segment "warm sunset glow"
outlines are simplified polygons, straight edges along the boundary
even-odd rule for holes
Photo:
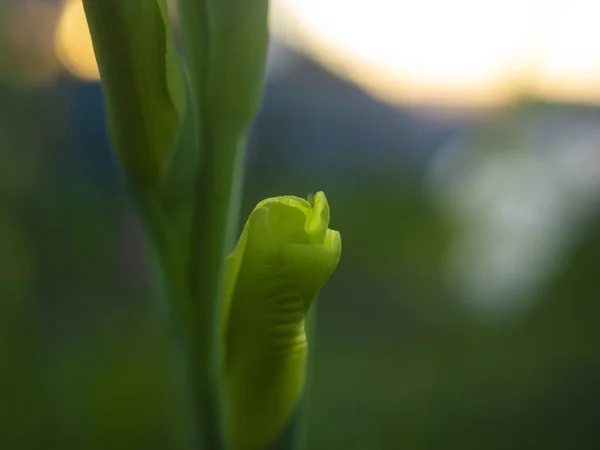
[[[506,0],[501,2],[492,0],[423,0],[418,2],[402,0],[377,0],[349,2],[345,0],[273,0],[272,22],[275,33],[335,71],[355,81],[377,96],[391,102],[422,102],[480,104],[498,103],[525,91],[542,94],[549,97],[600,102],[600,29],[593,24],[600,11],[600,4],[591,0]]]
[[[451,2],[444,0],[380,0],[360,1],[334,0],[272,0],[271,22],[274,33],[337,73],[352,80],[376,96],[388,102],[426,102],[474,105],[487,105],[501,103],[521,93],[537,94],[552,99],[600,103],[600,30],[594,22],[600,14],[600,4],[594,0],[455,0]],[[56,34],[56,52],[63,65],[76,76],[88,80],[97,80],[99,76],[81,0],[67,0]]]
[[[55,46],[57,55],[64,66],[76,77],[86,80],[99,80],[99,74],[89,31],[87,24],[83,7],[81,0],[68,0],[61,16],[57,29],[55,40]]]

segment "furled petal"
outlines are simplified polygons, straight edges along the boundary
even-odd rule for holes
[[[341,251],[341,240],[338,232],[328,229],[329,209],[325,195],[321,192],[316,194],[314,207],[304,199],[288,196],[267,199],[259,203],[248,219],[236,248],[228,258],[225,279],[223,306],[223,335],[224,349],[223,374],[227,435],[234,450],[258,450],[264,448],[282,433],[301,394],[304,383],[307,352],[307,344],[304,325],[307,312],[319,291],[338,263]]]

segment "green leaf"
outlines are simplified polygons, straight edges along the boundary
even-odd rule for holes
[[[322,286],[337,266],[341,253],[341,239],[338,232],[329,229],[329,208],[325,195],[320,192],[315,195],[314,207],[306,200],[289,196],[270,198],[259,203],[250,216],[235,249],[227,259],[223,295],[223,369],[225,423],[227,435],[234,450],[258,450],[264,448],[278,438],[289,421],[302,393],[306,374],[307,346],[305,322],[310,307]]]
[[[185,103],[185,86],[180,62],[171,33],[165,0],[83,0],[86,15],[100,72],[110,128],[113,136],[114,146],[129,179],[134,185],[146,191],[155,189],[161,182],[171,157]]]

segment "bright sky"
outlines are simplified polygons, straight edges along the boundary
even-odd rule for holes
[[[272,0],[272,29],[276,34],[301,51],[309,54],[333,71],[351,79],[375,95],[389,102],[434,102],[466,104],[486,104],[500,102],[519,92],[525,91],[563,99],[600,102],[600,29],[595,23],[600,15],[600,2],[595,0],[283,0]],[[97,77],[86,30],[81,25],[83,13],[79,0],[68,0],[57,35],[57,52],[66,67],[78,76],[89,78]]]
[[[57,55],[67,70],[79,78],[86,80],[99,80],[99,74],[92,46],[92,43],[86,21],[85,14],[81,0],[67,0],[57,28],[55,39],[55,46]]]

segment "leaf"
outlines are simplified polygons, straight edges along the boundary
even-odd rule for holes
[[[315,195],[314,208],[304,199],[289,196],[272,198],[259,203],[248,219],[236,248],[228,258],[224,280],[223,311],[223,340],[224,344],[223,373],[225,404],[225,423],[228,437],[234,450],[256,450],[264,448],[275,440],[281,434],[298,402],[304,386],[307,355],[307,344],[304,326],[308,311],[322,286],[337,266],[341,252],[341,240],[338,232],[329,229],[329,209],[325,195],[321,191]]]
[[[136,186],[148,190],[154,190],[161,182],[171,157],[185,103],[185,88],[182,69],[170,29],[165,0],[83,0],[84,6],[102,81],[104,96],[115,149],[129,180]]]

